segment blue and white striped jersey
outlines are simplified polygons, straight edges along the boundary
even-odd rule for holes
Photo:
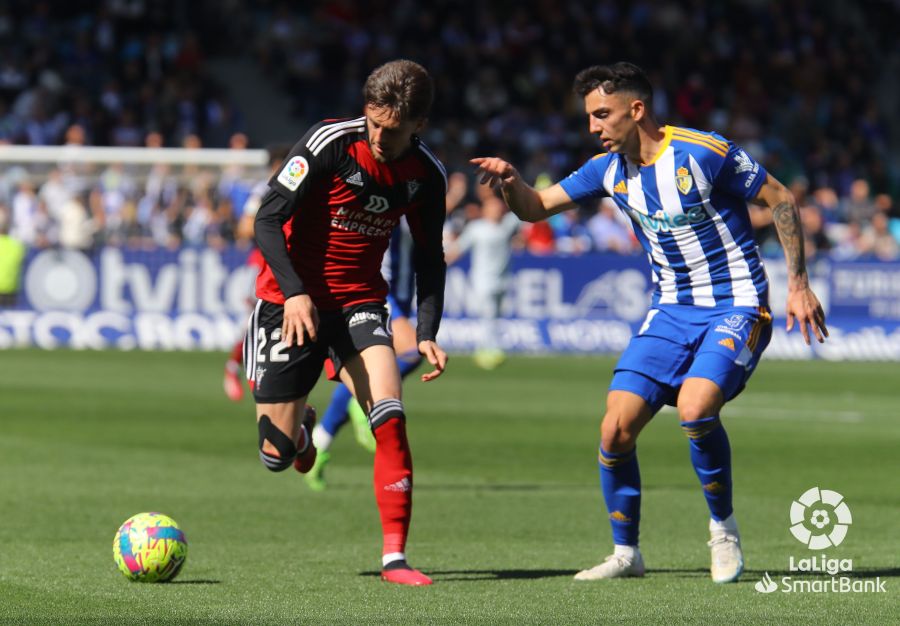
[[[560,182],[572,200],[608,196],[631,218],[637,238],[648,255],[656,285],[652,304],[687,304],[699,306],[767,306],[768,282],[754,238],[746,201],[756,196],[767,176],[765,169],[740,148],[716,134],[666,125],[664,139],[657,155],[651,162],[641,166],[632,163],[623,155],[607,153],[596,156]]]
[[[404,216],[395,228],[391,236],[389,246],[383,258],[381,273],[388,285],[389,293],[400,307],[405,316],[409,316],[415,292],[415,275],[413,261],[413,239],[408,225]]]

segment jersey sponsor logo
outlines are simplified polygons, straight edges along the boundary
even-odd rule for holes
[[[693,179],[686,167],[679,167],[676,173],[676,185],[680,193],[686,195],[690,190],[693,184]]]
[[[732,351],[736,350],[734,341],[730,336],[718,341],[718,345],[722,345]]]
[[[357,171],[352,175],[346,178],[345,181],[348,184],[358,186],[365,186],[362,177],[361,172]]]
[[[367,205],[363,207],[363,209],[370,212],[378,214],[385,212],[390,208],[388,200],[382,196],[376,195],[370,195]]]
[[[627,195],[628,193],[627,186],[624,180],[620,180],[613,188],[614,193],[618,193]]]
[[[384,238],[390,237],[391,232],[397,223],[397,219],[393,219],[389,217],[383,217],[360,210],[350,210],[341,206],[333,216],[331,223],[332,227],[340,230],[356,232],[369,237]]]
[[[412,201],[412,199],[420,187],[420,183],[416,180],[411,180],[407,182],[407,199]]]
[[[295,156],[287,163],[277,177],[278,182],[291,191],[296,191],[309,172],[309,165],[307,160],[301,156]]]
[[[699,223],[710,217],[703,206],[697,206],[692,208],[686,213],[673,216],[669,215],[661,210],[657,211],[652,217],[636,211],[632,211],[632,215],[636,217],[644,229],[656,232],[669,232],[673,230],[689,227],[694,224]]]

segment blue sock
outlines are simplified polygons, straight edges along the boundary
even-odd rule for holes
[[[417,350],[412,350],[397,356],[397,362],[401,377],[404,378],[410,373],[416,369],[421,362],[423,357]]]
[[[729,517],[733,512],[732,499],[731,454],[729,441],[725,430],[717,415],[688,422],[682,422],[681,426],[690,441],[690,455],[693,466],[702,486],[712,518],[717,521],[721,521]]]
[[[601,446],[599,456],[599,471],[601,485],[612,528],[613,541],[617,545],[638,546],[641,493],[639,468],[635,448],[628,452],[618,454],[605,451]]]
[[[348,420],[347,409],[347,405],[352,398],[352,394],[347,386],[341,383],[337,385],[334,391],[330,402],[322,418],[321,423],[322,427],[329,435],[334,436],[338,431]]]

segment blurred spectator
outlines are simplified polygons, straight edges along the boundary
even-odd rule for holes
[[[800,209],[801,223],[804,235],[805,255],[807,260],[811,260],[817,257],[821,254],[827,255],[831,249],[832,245],[824,230],[824,220],[822,216],[821,211],[818,207],[812,204],[804,204]]]
[[[556,252],[564,254],[582,254],[591,250],[593,246],[590,233],[582,221],[579,210],[570,210],[551,216],[548,221],[553,229]]]
[[[61,208],[59,218],[59,242],[62,247],[86,251],[93,247],[94,235],[94,225],[84,205],[79,201],[73,198],[67,200]]]
[[[891,261],[900,258],[900,245],[891,233],[888,224],[888,216],[884,213],[876,213],[872,218],[870,224],[864,229],[859,241],[859,250],[862,255],[871,255],[882,261]]]
[[[617,217],[619,210],[613,201],[609,199],[603,199],[599,204],[596,213],[587,221],[587,228],[592,240],[594,250],[601,252],[612,252],[627,254],[636,250],[637,243],[633,236],[629,226],[624,225]]]
[[[5,206],[0,204],[0,309],[15,306],[19,290],[21,270],[25,255],[26,247],[24,243],[9,235],[10,219],[10,210]]]
[[[876,213],[876,207],[870,195],[870,187],[868,182],[862,179],[858,179],[851,182],[849,195],[844,202],[842,209],[843,215],[846,221],[851,222],[856,222],[860,224],[867,224]]]

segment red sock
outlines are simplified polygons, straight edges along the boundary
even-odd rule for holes
[[[376,449],[374,463],[374,491],[381,518],[384,539],[383,554],[404,552],[412,510],[412,460],[405,429],[405,421],[402,416],[392,417],[375,428]]]
[[[243,341],[238,341],[235,345],[232,350],[230,355],[229,360],[233,361],[239,364],[242,364],[243,358]]]

